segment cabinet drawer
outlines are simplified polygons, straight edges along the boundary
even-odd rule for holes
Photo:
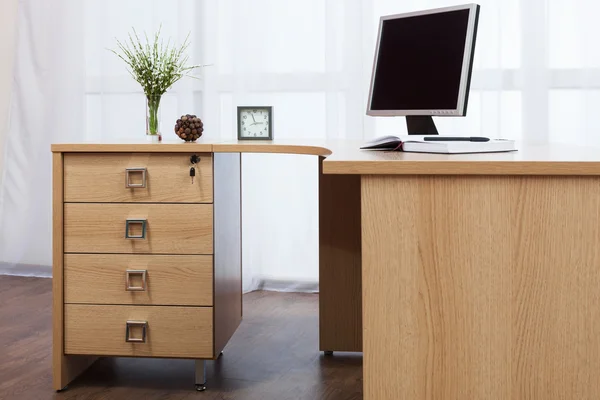
[[[213,254],[213,211],[212,204],[138,204],[86,203],[66,203],[64,207],[64,244],[65,252],[76,253],[141,253],[164,254]]]
[[[213,306],[213,258],[209,255],[135,255],[113,254],[66,254],[64,258],[64,295],[66,303],[168,305],[193,306]]]
[[[65,332],[64,330],[65,354],[82,355],[187,358],[213,358],[213,310],[209,307],[119,306],[66,304],[64,310]],[[145,324],[144,328],[136,323]],[[131,341],[127,341],[128,334]]]
[[[190,176],[190,156],[195,153],[66,153],[64,157],[64,202],[138,202],[203,203],[211,203],[213,199],[213,176],[212,153],[196,153],[201,158],[197,165],[193,185]]]

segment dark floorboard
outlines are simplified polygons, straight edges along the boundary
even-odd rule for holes
[[[73,382],[65,392],[55,393],[51,387],[51,279],[0,276],[0,399],[13,400],[78,399],[176,400],[183,399],[215,400],[219,399],[262,400],[306,399],[349,400],[362,399],[362,356],[358,354],[335,353],[333,357],[325,357],[318,350],[318,295],[291,293],[255,292],[244,295],[244,320],[218,361],[207,361],[207,392],[194,392],[194,362],[189,360],[141,359],[127,358],[102,358],[84,374]]]

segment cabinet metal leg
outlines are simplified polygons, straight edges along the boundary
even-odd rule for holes
[[[205,391],[206,389],[206,369],[205,360],[195,360],[195,386],[197,391]]]
[[[333,351],[324,351],[324,355],[327,356],[331,356],[333,355]]]

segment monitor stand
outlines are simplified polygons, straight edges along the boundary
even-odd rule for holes
[[[406,116],[407,127],[409,135],[437,135],[438,133],[434,122],[432,116]]]

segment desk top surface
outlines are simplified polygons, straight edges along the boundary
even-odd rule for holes
[[[329,174],[440,175],[600,175],[600,148],[556,144],[550,145],[535,145],[519,144],[517,152],[477,154],[438,154],[368,151],[359,149],[362,142],[341,140],[255,141],[213,141],[201,139],[195,143],[185,143],[181,141],[166,141],[158,143],[152,143],[145,141],[59,143],[51,145],[52,152],[213,152],[268,153],[324,156],[323,172]]]

